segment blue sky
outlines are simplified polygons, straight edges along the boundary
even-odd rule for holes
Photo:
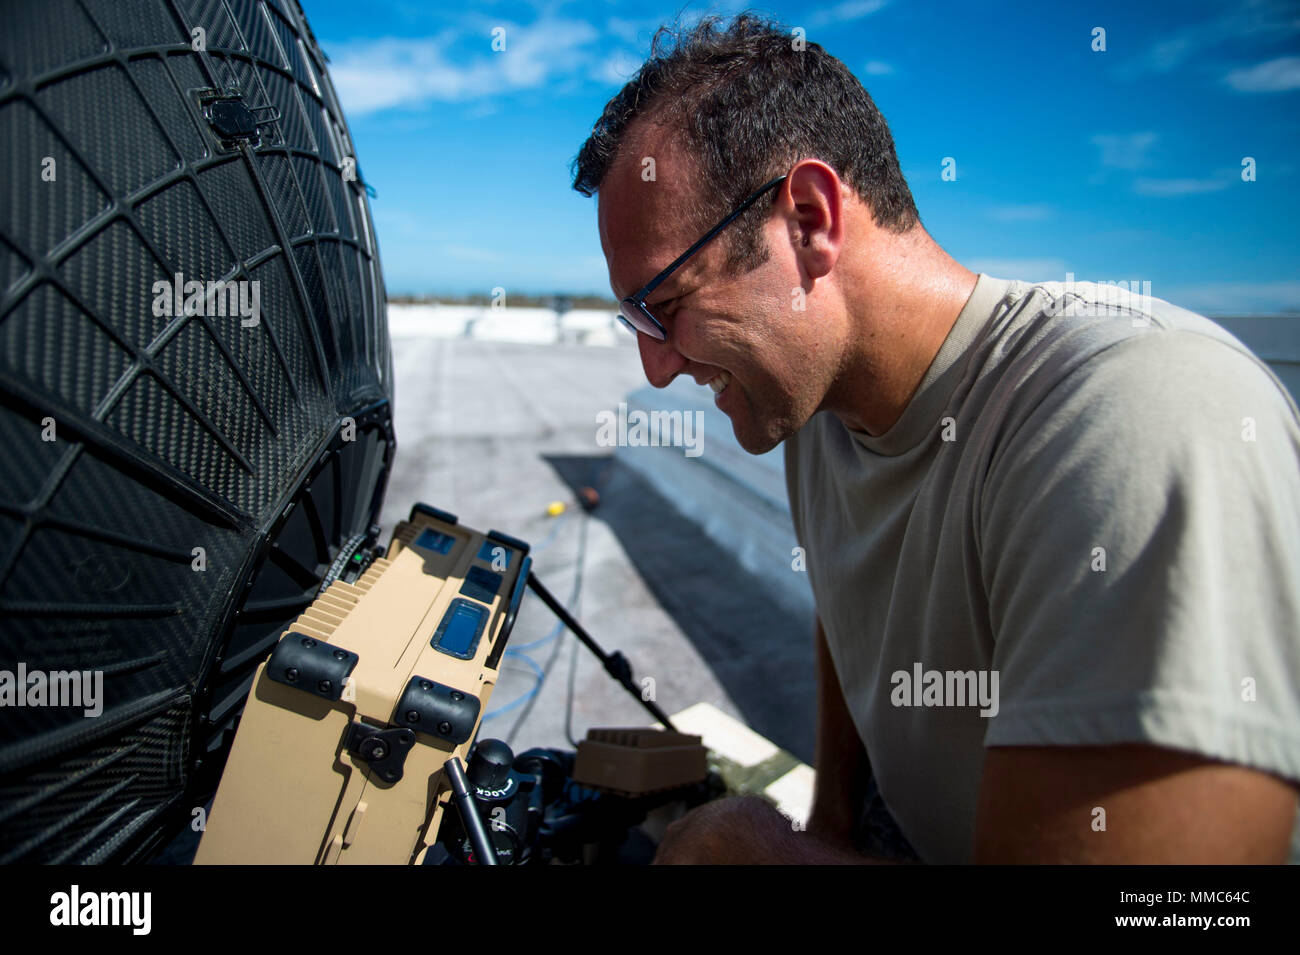
[[[481,292],[611,292],[596,229],[596,202],[571,190],[568,167],[605,103],[637,69],[660,22],[749,9],[775,16],[844,61],[864,83],[889,123],[926,229],[959,263],[1004,278],[1151,282],[1151,294],[1205,312],[1300,309],[1300,6],[1293,0],[1239,2],[991,3],[859,0],[819,3],[492,2],[424,3],[413,0],[302,0],[347,113],[363,176],[378,192],[373,208],[389,294]],[[956,160],[956,181],[941,179],[944,157]],[[1242,181],[1244,158],[1255,159],[1255,182]],[[505,28],[505,52],[491,49],[496,27]],[[1092,50],[1096,27],[1105,29],[1105,52]]]

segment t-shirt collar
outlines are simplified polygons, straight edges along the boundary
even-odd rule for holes
[[[991,320],[996,308],[1014,283],[1009,280],[996,279],[981,273],[971,294],[934,358],[901,416],[886,433],[874,437],[866,433],[847,429],[862,448],[880,455],[898,456],[914,448],[935,429],[957,384],[965,372],[971,346]]]

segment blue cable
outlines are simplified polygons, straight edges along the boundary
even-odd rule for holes
[[[532,642],[508,649],[503,653],[503,657],[512,657],[522,660],[533,669],[536,682],[531,690],[507,704],[484,715],[483,721],[497,717],[522,705],[537,695],[544,679],[545,671],[538,663],[521,651],[542,645],[557,637],[563,626],[562,622],[558,622],[549,635]],[[535,554],[546,548],[553,540],[570,513],[567,509],[554,524],[546,536],[532,551]]]
[[[563,622],[559,620],[548,635],[528,643],[515,646],[512,650],[505,651],[507,654],[516,651],[525,651],[545,644],[556,638],[563,628]]]
[[[523,661],[533,668],[536,683],[532,689],[509,703],[488,713],[483,717],[483,721],[499,716],[525,703],[538,693],[544,677],[544,670],[530,657],[513,649],[508,649],[503,653],[503,657],[514,657]]]
[[[564,630],[563,621],[557,621],[551,632],[545,636],[529,643],[514,646],[503,652],[503,657],[512,657],[522,660],[531,667],[536,682],[531,690],[501,707],[493,710],[483,716],[482,723],[524,705],[537,696],[544,681],[547,670],[523,652],[548,643],[556,639]],[[532,551],[535,555],[550,544],[571,512],[567,510],[559,518],[546,536]],[[575,580],[575,589],[571,602],[576,601],[581,584],[581,562],[585,549],[585,532],[579,556],[579,572]]]
[[[544,539],[535,547],[531,550],[535,554],[541,551],[550,544],[561,526],[568,518],[571,512],[570,510],[566,510],[555,522],[553,526]]]

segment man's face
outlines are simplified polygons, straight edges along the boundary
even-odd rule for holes
[[[647,307],[665,326],[669,339],[661,343],[641,333],[637,336],[646,377],[653,386],[664,388],[679,374],[686,374],[704,388],[712,381],[726,384],[713,400],[730,419],[738,442],[752,454],[767,452],[801,427],[818,407],[834,378],[830,337],[814,318],[811,300],[802,312],[794,289],[802,287],[800,271],[783,218],[774,213],[762,232],[771,254],[766,263],[747,273],[729,276],[725,270],[727,243],[735,223],[694,255],[647,298]],[[598,216],[601,239],[610,273],[611,288],[620,299],[640,289],[700,237],[699,227],[688,223],[683,211],[696,201],[694,190],[708,190],[687,160],[664,139],[648,134],[639,142],[630,138],[600,188]],[[642,179],[642,156],[655,156],[655,180]],[[760,199],[761,208],[771,209],[771,194]]]

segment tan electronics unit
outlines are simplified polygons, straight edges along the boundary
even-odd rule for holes
[[[417,864],[435,839],[451,795],[443,764],[454,754],[464,761],[497,679],[499,663],[529,574],[528,544],[493,530],[485,534],[459,524],[455,516],[418,503],[407,522],[398,524],[385,558],[378,558],[351,584],[338,580],[328,586],[288,630],[256,674],[195,863]]]
[[[578,743],[572,780],[580,784],[622,795],[633,797],[673,789],[702,781],[708,773],[707,752],[700,736],[647,728],[625,729],[590,729],[586,739]]]

